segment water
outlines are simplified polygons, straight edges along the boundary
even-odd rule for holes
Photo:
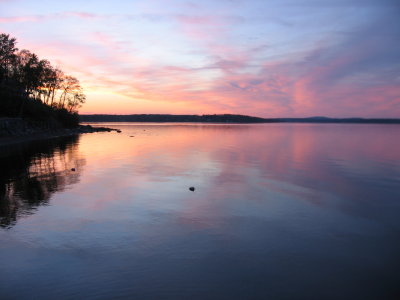
[[[165,124],[108,124],[112,127],[121,129],[122,133],[98,133],[34,143],[24,146],[3,147],[0,152],[0,299],[400,299],[400,125],[289,124],[237,125]]]

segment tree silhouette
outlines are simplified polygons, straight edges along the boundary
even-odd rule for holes
[[[50,61],[45,59],[41,59],[34,53],[25,49],[18,51],[16,44],[16,39],[7,34],[3,33],[0,36],[0,116],[22,116],[26,115],[26,105],[30,106],[31,110],[39,110],[42,112],[51,110],[55,112],[65,110],[67,114],[76,114],[78,109],[85,101],[86,97],[78,79],[72,76],[66,75],[59,69],[51,65]],[[60,115],[66,115],[64,112]]]

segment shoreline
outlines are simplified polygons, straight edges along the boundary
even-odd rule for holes
[[[121,132],[120,130],[106,127],[94,127],[90,125],[80,125],[76,128],[65,128],[53,130],[45,130],[37,132],[30,134],[20,134],[4,136],[0,136],[0,147],[19,144],[26,143],[34,141],[51,139],[55,138],[64,137],[82,134],[88,133],[105,132],[113,132],[111,131]]]
[[[267,123],[327,123],[360,124],[400,124],[400,118],[362,118],[358,117],[336,118],[321,116],[298,118],[265,118],[243,115],[224,114],[204,115],[181,115],[159,114],[139,114],[121,115],[99,114],[83,114],[79,116],[80,122],[89,123],[99,122],[103,123],[114,122],[129,122],[152,123],[210,123],[233,124],[244,124]]]

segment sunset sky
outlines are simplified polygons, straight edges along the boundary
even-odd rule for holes
[[[17,38],[19,49],[29,49],[80,80],[88,98],[80,113],[108,113],[113,114],[154,113],[191,114],[226,113],[245,114],[264,117],[303,117],[321,115],[336,117],[400,117],[400,0],[216,0],[188,1],[168,0],[58,1],[0,0],[0,31]]]

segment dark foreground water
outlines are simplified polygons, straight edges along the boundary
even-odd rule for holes
[[[400,125],[288,124],[245,125],[153,124],[114,124],[122,133],[99,133],[35,143],[24,146],[2,147],[0,156],[0,299],[400,299]]]

